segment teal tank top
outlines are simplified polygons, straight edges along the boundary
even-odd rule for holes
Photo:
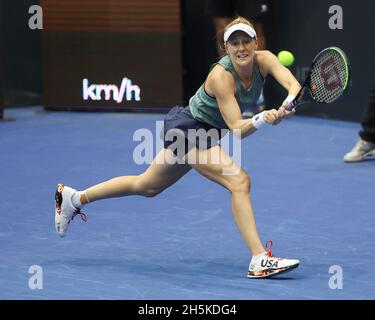
[[[264,82],[263,76],[261,74],[256,59],[254,59],[253,74],[253,80],[251,86],[247,91],[243,86],[238,74],[237,74],[228,55],[226,55],[211,66],[210,71],[217,63],[224,67],[224,69],[231,73],[235,81],[237,90],[236,91],[235,96],[242,113],[247,109],[251,107],[255,107],[257,101],[261,93]],[[206,92],[203,84],[189,101],[189,108],[194,118],[200,121],[220,129],[226,129],[228,128],[221,114],[217,103],[216,98],[209,96]]]

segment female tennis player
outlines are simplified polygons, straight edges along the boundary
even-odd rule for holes
[[[206,132],[219,129],[229,129],[237,136],[243,138],[260,130],[262,125],[276,125],[283,119],[294,114],[296,110],[286,111],[286,105],[294,99],[301,87],[289,70],[280,64],[277,58],[270,51],[256,51],[258,43],[255,30],[250,22],[244,18],[240,17],[233,21],[225,28],[224,41],[227,54],[212,66],[206,80],[189,102],[189,107],[175,107],[169,112],[164,121],[164,147],[158,154],[145,172],[136,176],[121,176],[95,185],[83,191],[78,191],[62,184],[57,185],[55,197],[55,227],[58,234],[63,237],[66,233],[70,222],[78,214],[86,222],[86,217],[80,210],[84,205],[103,199],[133,195],[153,197],[172,185],[193,168],[202,175],[226,188],[231,193],[233,215],[240,232],[252,255],[247,275],[250,278],[270,277],[296,268],[299,264],[299,260],[278,258],[272,255],[272,242],[268,242],[270,246],[267,252],[261,243],[257,230],[250,198],[250,177],[222,148],[216,139],[210,139],[202,147],[197,139],[189,139],[188,130],[194,129]],[[288,96],[278,110],[274,109],[262,112],[249,119],[243,119],[241,114],[245,108],[255,103],[261,92],[265,77],[269,74],[274,77],[278,83],[288,91]],[[167,138],[171,132],[177,133],[172,140]],[[181,141],[185,142],[181,152]]]

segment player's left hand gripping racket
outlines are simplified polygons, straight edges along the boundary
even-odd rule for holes
[[[347,91],[349,87],[350,77],[350,67],[348,59],[345,53],[340,48],[334,47],[330,47],[323,50],[316,55],[313,61],[307,77],[301,89],[294,100],[285,109],[290,110],[304,103],[313,102],[313,101],[321,103],[330,103],[335,101]],[[311,98],[303,99],[306,88],[308,89]]]

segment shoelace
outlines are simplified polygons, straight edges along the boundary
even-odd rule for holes
[[[266,254],[267,257],[276,259],[281,260],[284,258],[280,258],[273,256],[272,249],[273,242],[270,240],[269,239],[266,243],[266,249],[268,249],[268,250]],[[268,248],[268,244],[270,244],[270,247]]]
[[[273,243],[271,242],[273,241],[269,240],[266,242],[266,249],[268,249],[268,252],[267,250],[266,256],[269,257],[273,257],[272,248]],[[268,244],[270,243],[270,247],[268,248]]]
[[[85,214],[84,213],[79,210],[81,209],[77,209],[73,214],[71,220],[73,220],[76,215],[80,215],[81,219],[85,222],[87,222],[87,218]]]

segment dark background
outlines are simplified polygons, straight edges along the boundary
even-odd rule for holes
[[[21,0],[16,1],[4,0],[0,0],[0,19],[1,23],[0,34],[1,43],[0,52],[2,51],[3,56],[0,60],[0,64],[3,68],[3,76],[1,80],[3,81],[3,94],[0,94],[3,97],[5,105],[9,107],[13,106],[41,104],[42,94],[42,68],[41,45],[41,32],[38,30],[30,30],[28,27],[29,16],[28,12],[30,5],[39,4],[39,1]]]
[[[162,110],[181,103],[182,93],[181,14],[179,0],[160,0],[156,1],[144,0],[77,0],[73,1],[41,0],[44,16],[44,28],[42,34],[43,75],[44,83],[43,105],[49,109],[64,108],[75,109],[80,108],[121,110],[127,108],[152,110],[157,109]],[[110,95],[105,100],[104,92],[93,91],[99,99],[83,99],[83,79],[88,79],[89,84],[112,85],[119,87],[123,78],[127,78],[141,90],[140,101],[135,100],[132,92],[131,99],[118,102]]]
[[[0,108],[34,105],[42,105],[52,107],[73,107],[88,105],[81,98],[83,70],[87,71],[93,83],[106,82],[120,84],[122,75],[129,75],[133,82],[144,87],[143,92],[145,99],[142,104],[128,104],[127,107],[156,106],[167,109],[176,104],[186,104],[188,100],[204,80],[211,63],[217,59],[215,44],[215,33],[212,23],[212,18],[204,11],[204,0],[181,0],[181,29],[176,32],[133,33],[129,32],[72,32],[60,33],[49,31],[32,30],[28,29],[29,7],[40,2],[28,0],[1,0],[0,5]],[[333,1],[273,0],[267,27],[268,41],[268,48],[276,54],[281,50],[291,50],[297,59],[291,69],[299,80],[303,80],[303,70],[307,68],[316,53],[327,46],[338,46],[346,52],[351,62],[352,84],[350,91],[336,103],[329,105],[312,105],[301,108],[300,114],[348,120],[359,121],[374,77],[374,67],[373,58],[375,51],[374,35],[375,25],[373,15],[375,11],[375,0],[340,0]],[[273,80],[268,78],[265,91],[268,107],[279,106],[286,93],[276,85]],[[343,8],[344,18],[344,30],[332,30],[327,26],[330,15],[327,11],[331,5],[339,5]],[[97,108],[104,105],[93,101],[89,106]],[[107,104],[119,108],[114,102]],[[53,81],[53,76],[59,79],[61,81]],[[131,61],[126,66],[123,60]],[[142,49],[142,42],[147,45]]]

